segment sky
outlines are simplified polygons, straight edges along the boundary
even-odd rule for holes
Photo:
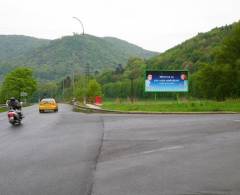
[[[109,36],[116,37],[137,45],[146,49],[155,51],[162,52],[196,35],[200,32],[207,32],[213,28],[223,26],[240,20],[240,0],[117,0],[24,0],[0,0],[0,34],[12,34],[33,36],[39,38],[54,39],[73,34],[73,32],[82,33],[82,28],[79,22],[72,17],[78,17],[84,25],[85,33],[100,37]]]

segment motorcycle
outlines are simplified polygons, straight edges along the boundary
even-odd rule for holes
[[[8,119],[10,124],[15,125],[20,125],[23,117],[22,116],[21,111],[12,109],[11,108],[8,112]]]

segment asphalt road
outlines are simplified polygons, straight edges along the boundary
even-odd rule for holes
[[[71,112],[71,106],[61,105],[58,113],[49,113],[39,114],[37,106],[30,107],[24,109],[25,118],[22,125],[18,127],[13,127],[9,124],[5,113],[0,113],[0,194],[4,195],[87,195],[91,194],[94,172],[96,164],[96,159],[99,153],[99,149],[103,132],[103,124],[100,116],[92,116]]]
[[[95,176],[95,182],[93,191],[93,195],[240,195],[240,115],[160,115],[156,116],[132,115],[125,115],[112,116],[108,115],[104,117],[104,138],[103,145]]]
[[[66,105],[60,105],[59,113],[38,114],[36,106],[25,108],[24,112],[26,117],[22,126],[18,127],[13,127],[7,122],[6,113],[0,113],[0,195],[6,195],[87,195],[93,194],[98,195],[240,195],[240,115],[131,115],[87,114],[75,113],[71,111],[71,107]]]

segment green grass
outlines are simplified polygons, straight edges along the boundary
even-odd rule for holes
[[[236,99],[238,100],[228,100],[223,102],[211,101],[191,101],[187,100],[181,101],[140,101],[132,103],[128,102],[111,101],[105,102],[104,103],[102,107],[102,108],[107,109],[113,110],[128,111],[136,111],[157,112],[206,112],[223,111],[240,112],[240,99]]]
[[[0,112],[5,112],[6,110],[7,109],[0,108]]]

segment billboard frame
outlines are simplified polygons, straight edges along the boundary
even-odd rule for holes
[[[152,69],[145,69],[144,82],[146,79],[146,72],[149,71],[154,71],[169,72],[187,72],[187,76],[188,80],[189,81],[189,70],[178,70],[180,69],[176,70],[164,70],[154,69],[156,70]],[[189,93],[189,83],[188,84],[188,91],[146,91],[145,88],[146,90],[145,85],[145,81],[144,83],[144,92],[147,93]]]

